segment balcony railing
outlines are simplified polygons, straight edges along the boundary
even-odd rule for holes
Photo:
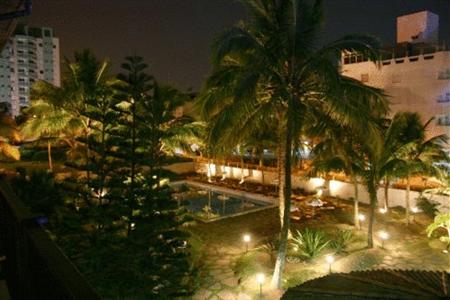
[[[36,219],[14,194],[4,180],[0,178],[0,255],[7,258],[3,263],[5,269],[7,282],[10,293],[12,299],[28,300],[37,299],[78,299],[89,300],[100,299],[93,289],[70,261],[37,223]]]
[[[446,95],[439,96],[437,100],[438,103],[449,103],[450,101],[450,94],[446,94]]]

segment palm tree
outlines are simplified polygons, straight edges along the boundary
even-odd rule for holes
[[[209,138],[210,143],[227,144],[237,144],[238,140],[245,138],[256,128],[262,118],[273,116],[278,118],[279,135],[280,193],[280,219],[282,220],[281,241],[272,281],[277,287],[281,287],[281,275],[284,268],[288,237],[291,187],[291,172],[292,144],[294,139],[301,134],[306,115],[325,111],[328,118],[334,119],[340,123],[371,127],[369,115],[372,110],[386,110],[386,103],[378,89],[368,87],[353,79],[344,76],[339,72],[338,64],[342,51],[352,51],[359,52],[370,60],[379,60],[378,44],[373,38],[359,35],[346,36],[322,48],[318,48],[318,36],[323,18],[322,1],[317,0],[312,3],[302,0],[247,0],[243,2],[251,17],[249,22],[239,24],[230,28],[220,35],[213,45],[213,73],[207,81],[201,100],[203,116],[212,122]]]
[[[195,144],[203,148],[206,125],[204,122],[196,121],[191,117],[186,115],[178,116],[174,113],[176,109],[185,105],[191,101],[191,96],[176,89],[170,86],[157,84],[155,88],[155,102],[160,104],[159,110],[162,120],[160,127],[162,133],[161,142],[163,152],[175,154],[177,150],[182,150],[189,153],[193,151],[191,147],[194,143]]]
[[[365,155],[365,163],[363,169],[362,177],[370,198],[369,222],[368,227],[368,247],[373,248],[373,227],[375,215],[375,208],[377,204],[377,191],[380,185],[380,181],[388,174],[395,174],[400,166],[404,163],[401,156],[408,144],[416,140],[420,134],[417,130],[416,122],[411,121],[412,113],[403,112],[397,113],[387,125],[381,125],[378,133],[359,137],[360,145],[360,151]]]
[[[20,160],[20,153],[18,149],[14,144],[19,142],[21,140],[20,133],[14,120],[10,116],[3,112],[0,112],[0,154],[10,159],[15,160]]]
[[[445,150],[447,139],[447,135],[439,135],[425,140],[425,133],[429,125],[433,120],[433,118],[431,119],[423,125],[418,114],[412,113],[407,115],[408,127],[415,131],[409,138],[415,138],[414,140],[404,145],[399,151],[398,157],[402,159],[395,171],[397,174],[406,179],[406,192],[405,196],[406,220],[408,225],[410,221],[410,199],[411,177],[418,175],[428,175],[432,176],[440,173],[436,164],[437,162],[449,161]]]
[[[363,173],[364,162],[365,158],[358,149],[358,144],[355,138],[358,134],[351,130],[351,128],[339,126],[339,124],[328,124],[324,127],[316,126],[309,131],[310,135],[314,132],[313,136],[320,135],[323,139],[313,148],[313,159],[311,175],[322,172],[341,171],[351,178],[354,188],[354,224],[357,229],[360,229],[359,210],[359,200],[358,179]]]
[[[111,88],[111,86],[117,82],[108,75],[108,63],[105,61],[100,62],[91,51],[86,49],[80,52],[75,52],[73,61],[65,60],[65,71],[63,75],[61,87],[58,87],[46,82],[40,82],[32,91],[32,98],[41,100],[47,103],[51,109],[57,111],[62,110],[65,114],[69,114],[79,127],[78,130],[86,140],[90,131],[91,123],[90,119],[84,116],[84,113],[87,109],[87,103],[94,100],[103,95],[105,90]],[[87,165],[90,155],[88,147],[82,151]],[[73,138],[70,142],[73,149],[77,148],[78,144]],[[89,181],[89,171],[87,171],[87,177]]]
[[[63,109],[42,100],[32,100],[31,106],[24,111],[30,116],[22,126],[21,131],[24,137],[28,139],[34,139],[45,140],[47,144],[49,170],[53,172],[53,167],[51,151],[52,143],[53,142],[59,139],[64,139],[64,136],[68,136],[70,131],[71,132],[78,129],[80,125],[78,119],[73,118],[73,116]]]

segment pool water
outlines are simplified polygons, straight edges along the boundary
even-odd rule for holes
[[[202,220],[209,220],[220,219],[224,217],[243,214],[271,206],[271,204],[262,201],[228,194],[216,191],[212,189],[196,187],[187,184],[183,184],[183,187],[178,192],[176,187],[175,189],[176,193],[173,194],[174,198],[178,201],[179,205],[184,207],[196,217],[200,218]]]

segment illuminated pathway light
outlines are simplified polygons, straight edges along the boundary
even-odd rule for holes
[[[243,236],[243,240],[246,246],[246,254],[248,251],[249,243],[251,240],[251,236],[248,234],[244,234]]]
[[[389,234],[385,231],[380,231],[379,234],[378,234],[381,240],[381,248],[384,248],[384,242],[389,238]]]
[[[329,267],[329,273],[333,272],[332,271],[332,264],[335,260],[334,256],[332,255],[327,255],[326,258],[326,262],[328,263]]]
[[[260,291],[260,298],[262,295],[262,285],[264,284],[265,280],[265,275],[262,273],[258,273],[256,277],[256,280],[259,285]]]

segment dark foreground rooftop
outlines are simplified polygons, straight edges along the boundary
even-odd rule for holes
[[[317,299],[344,299],[348,300],[365,299],[425,299],[429,300],[438,299],[450,299],[449,293],[450,285],[450,278],[447,272],[414,271],[406,270],[397,270],[379,269],[381,270],[362,271],[352,272],[347,274],[341,273],[331,274],[324,277],[312,280],[293,288],[289,289],[283,296],[282,300],[300,299],[304,300]]]

